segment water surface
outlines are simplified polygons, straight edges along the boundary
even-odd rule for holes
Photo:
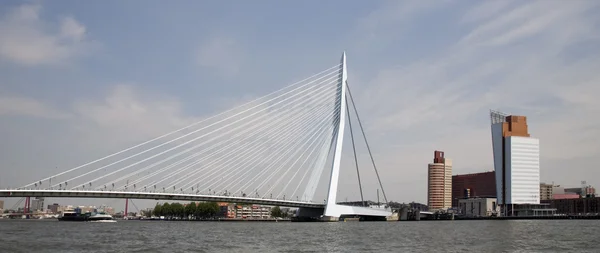
[[[0,220],[0,252],[267,252],[600,252],[600,220],[529,220],[491,221],[431,221],[409,222],[348,222],[326,223],[252,222],[201,222],[167,221],[119,221],[114,223],[62,222],[51,220]]]

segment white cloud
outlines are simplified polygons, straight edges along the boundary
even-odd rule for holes
[[[71,59],[83,55],[89,51],[93,43],[86,39],[86,28],[72,17],[65,17],[61,20],[61,24],[55,24],[40,18],[41,5],[22,5],[11,10],[0,19],[0,58],[20,64],[29,66],[36,65],[62,64]]]
[[[147,140],[188,125],[195,122],[194,118],[183,115],[183,107],[178,99],[162,95],[144,92],[132,84],[116,84],[102,99],[81,99],[76,101],[73,106],[73,111],[78,116],[73,126],[76,127],[76,131],[86,143],[104,142],[108,139],[114,140],[111,146],[117,146],[124,143],[133,143]]]
[[[219,72],[224,76],[234,76],[238,74],[241,62],[243,59],[243,53],[241,48],[233,38],[229,37],[220,36],[201,43],[197,49],[195,57],[196,57],[196,62],[202,67],[212,68]]]
[[[0,96],[0,116],[23,115],[37,117],[41,118],[58,119],[62,119],[69,118],[70,114],[62,112],[52,107],[32,98],[23,97],[15,96]]]
[[[482,21],[490,19],[495,17],[509,6],[514,3],[514,0],[490,0],[482,3],[478,5],[473,6],[472,8],[468,9],[462,18],[461,23],[473,23]]]

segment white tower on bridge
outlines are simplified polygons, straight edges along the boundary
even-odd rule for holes
[[[334,153],[332,161],[331,173],[325,210],[323,220],[336,221],[343,215],[355,215],[378,216],[388,216],[392,214],[389,210],[379,209],[375,209],[364,207],[337,205],[336,201],[342,153],[344,132],[346,121],[346,103],[347,77],[346,54],[344,51],[341,59],[341,63],[339,71],[339,81],[337,89],[337,96],[339,96],[335,108],[338,113],[338,121],[333,123],[338,127],[334,127],[334,131],[332,141],[333,151]]]

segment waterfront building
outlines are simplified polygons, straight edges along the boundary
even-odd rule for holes
[[[428,165],[428,208],[433,211],[442,209],[444,210],[452,207],[452,160],[444,157],[444,152],[435,150],[433,162]]]
[[[215,216],[219,217],[230,218],[235,218],[235,204],[232,204],[224,202],[220,202],[218,203],[219,209],[219,213]]]
[[[548,200],[553,198],[554,192],[553,194],[554,186],[553,184],[540,183],[540,200]]]
[[[271,207],[269,206],[255,205],[236,205],[235,208],[235,214],[236,214],[235,218],[248,219],[267,219],[271,217]]]
[[[510,215],[514,205],[525,204],[529,205],[540,203],[540,190],[539,139],[531,137],[528,131],[527,118],[523,116],[508,115],[500,112],[490,111],[491,122],[493,153],[498,203],[503,207],[502,213],[506,215]]]
[[[498,210],[496,200],[496,198],[467,198],[463,199],[458,199],[458,207],[461,212],[461,214],[467,217],[488,217],[497,214]]]
[[[452,207],[459,207],[459,199],[470,198],[496,198],[496,190],[495,171],[490,171],[488,172],[477,173],[457,175],[452,176]]]
[[[566,199],[560,199],[546,200],[541,202],[547,204],[551,207],[557,209],[557,213],[561,214],[574,215],[591,215],[595,214],[600,213],[600,197],[578,198]],[[573,195],[577,196],[576,194]]]

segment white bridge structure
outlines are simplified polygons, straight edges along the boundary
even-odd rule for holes
[[[392,214],[391,209],[341,205],[336,203],[346,121],[350,114],[349,99],[358,116],[347,82],[346,56],[344,52],[340,63],[305,79],[274,92],[214,116],[200,120],[187,126],[115,153],[15,189],[0,190],[0,197],[118,198],[193,201],[215,201],[285,206],[316,210],[324,220],[337,220],[343,216],[371,216],[386,217]],[[314,200],[317,186],[325,169],[330,170],[327,199]],[[379,179],[379,184],[386,202],[385,192]],[[356,163],[361,196],[360,174]],[[347,122],[349,128],[352,135],[351,121]],[[371,156],[378,180],[379,175]],[[368,149],[367,137],[362,133]],[[354,149],[354,134],[352,140]]]

